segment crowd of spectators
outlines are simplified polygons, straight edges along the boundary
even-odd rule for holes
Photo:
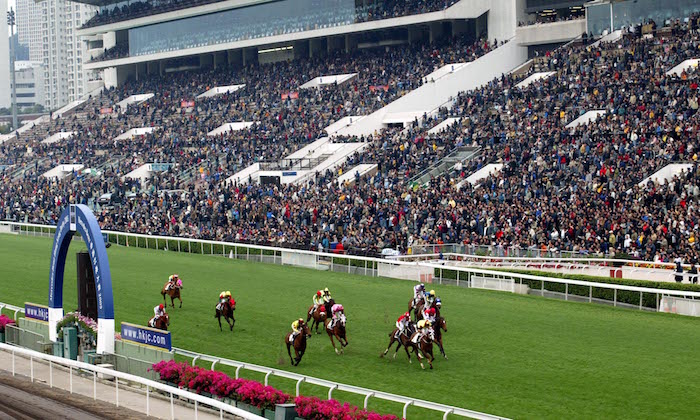
[[[377,252],[386,247],[406,251],[424,244],[457,243],[477,246],[621,255],[659,261],[696,258],[700,219],[700,173],[697,168],[700,122],[698,114],[698,73],[692,68],[677,75],[665,75],[668,69],[700,54],[700,33],[681,23],[673,34],[644,37],[629,34],[617,42],[590,45],[575,43],[540,56],[531,70],[550,70],[556,73],[520,89],[515,85],[528,75],[505,75],[478,89],[459,95],[453,106],[406,130],[392,129],[364,138],[338,138],[334,141],[359,141],[367,144],[343,166],[317,175],[308,185],[235,185],[220,182],[222,177],[204,177],[201,183],[174,194],[157,194],[172,181],[161,178],[162,185],[145,190],[126,204],[97,213],[104,228],[137,232],[326,249],[339,242],[345,250]],[[181,121],[172,120],[158,139],[147,137],[138,153],[154,158],[172,149],[192,152],[192,161],[210,159],[205,174],[230,166],[229,161],[214,161],[201,151],[214,145],[202,137],[198,118],[215,120],[218,113],[247,117],[264,115],[276,102],[263,88],[270,82],[257,70],[241,78],[252,87],[250,101],[244,105],[226,98],[198,105],[202,112],[181,115]],[[293,113],[281,100],[270,121],[299,117],[290,125],[310,140],[320,134],[324,123],[355,112],[360,105],[374,110],[385,102],[357,101],[358,90],[335,87],[300,96]],[[74,178],[55,187],[29,179],[3,183],[0,208],[7,219],[52,223],[60,207],[34,197],[59,197],[62,204],[69,200]],[[480,147],[481,155],[420,186],[408,182],[417,174],[460,146]],[[281,74],[273,91],[293,88],[308,78],[299,76],[315,62],[271,65],[269,74]],[[377,163],[377,174],[341,184],[336,177],[359,163]],[[690,169],[661,182],[640,182],[669,163],[688,162]],[[387,56],[385,75],[409,74],[416,62]],[[464,179],[494,161],[504,166],[474,185]],[[589,110],[605,110],[605,114],[587,124],[567,129],[567,124]],[[428,134],[427,130],[449,115],[460,120],[440,134]],[[160,117],[143,110],[149,105],[124,114],[160,124]],[[256,137],[246,134],[227,146],[230,153],[237,153]],[[293,130],[283,129],[260,143],[269,146]],[[137,89],[127,85],[125,91],[153,88],[158,79],[146,79]],[[184,139],[175,139],[169,131],[192,126]],[[335,95],[351,103],[328,107]],[[168,104],[169,91],[164,89],[156,103]],[[303,141],[284,145],[288,151],[297,148]],[[250,160],[235,155],[240,167]],[[328,118],[317,120],[312,108]],[[473,44],[464,49],[478,55]],[[489,49],[487,43],[478,48],[481,53]],[[180,97],[172,95],[172,108]],[[186,141],[187,148],[172,142]]]

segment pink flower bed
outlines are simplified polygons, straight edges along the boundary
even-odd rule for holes
[[[290,396],[270,386],[266,386],[256,381],[244,379],[234,379],[223,373],[189,365],[183,362],[169,361],[162,361],[153,365],[150,370],[157,372],[162,380],[175,384],[179,387],[188,389],[199,394],[208,393],[221,398],[230,398],[263,409],[274,410],[276,404],[284,404],[291,400]],[[342,404],[335,400],[324,400],[314,397],[299,396],[294,401],[298,415],[308,420],[397,420],[397,416],[389,415],[382,415],[352,406],[346,403]]]
[[[7,325],[14,325],[15,321],[11,318],[5,315],[0,315],[0,332],[4,332]]]
[[[336,400],[322,400],[316,397],[310,397],[300,396],[295,398],[296,411],[299,416],[307,420],[397,420],[397,417],[393,415],[384,415],[358,408],[347,403],[342,404]]]
[[[255,381],[244,379],[234,379],[223,373],[172,361],[162,361],[154,365],[151,369],[159,374],[161,380],[176,384],[180,387],[187,388],[199,394],[208,393],[221,398],[229,398],[249,404],[261,409],[274,409],[276,404],[282,404],[291,400],[290,396],[274,388]]]

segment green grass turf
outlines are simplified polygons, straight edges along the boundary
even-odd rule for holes
[[[108,251],[112,271],[117,326],[121,320],[144,325],[152,314],[152,308],[161,301],[159,292],[170,273],[179,273],[184,280],[183,308],[169,309],[174,346],[228,358],[294,371],[327,379],[515,418],[698,418],[700,387],[697,377],[700,366],[700,321],[694,318],[644,312],[447,286],[434,286],[443,301],[449,330],[444,337],[449,360],[436,359],[434,371],[422,371],[417,363],[409,365],[403,353],[394,360],[380,359],[397,316],[406,310],[412,284],[408,282],[230,260],[225,258],[113,246]],[[0,235],[0,301],[20,305],[26,301],[47,303],[50,239]],[[343,356],[335,355],[326,334],[313,337],[300,366],[291,368],[282,340],[294,319],[305,314],[314,291],[327,286],[346,308],[350,344]],[[220,332],[213,314],[219,291],[231,289],[238,303],[235,332]],[[75,253],[84,245],[74,240],[67,265],[64,309],[76,308]],[[371,401],[370,408],[400,414],[400,405]],[[411,408],[408,413],[416,418],[437,418],[441,416]],[[305,385],[302,393],[323,395],[328,391]],[[279,379],[270,384],[292,391],[293,383]],[[338,393],[334,396],[361,405],[360,397]]]

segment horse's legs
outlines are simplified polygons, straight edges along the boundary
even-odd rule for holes
[[[439,338],[441,339],[437,341],[441,354],[445,357],[443,358],[448,359],[444,350],[443,344],[442,342],[442,338]]]
[[[178,298],[180,301],[179,309],[180,308],[182,307],[182,299],[180,295],[178,293]]]
[[[339,352],[337,348],[336,347],[334,340],[334,333],[332,332],[328,334],[333,347],[337,355]]]
[[[170,295],[171,299],[171,305],[174,309],[175,306],[174,305],[174,299],[173,295]]]
[[[220,328],[220,331],[224,331],[222,329],[222,326],[220,318],[221,318],[220,314],[217,313],[216,316],[217,317]]]
[[[384,357],[389,351],[391,347],[396,340],[395,335],[396,331],[395,331],[390,334],[390,342],[387,346],[386,350],[381,354],[380,353],[380,357]]]
[[[295,364],[295,362],[291,355],[291,344],[288,337],[285,337],[286,344],[288,352],[289,358],[290,356],[291,365],[294,366]],[[296,350],[295,351],[296,353]]]
[[[300,353],[295,346],[296,365],[297,367],[300,362],[302,358],[303,354],[304,353]]]
[[[230,328],[230,332],[231,330],[232,332],[233,326],[229,320],[229,317],[225,317],[225,319]]]

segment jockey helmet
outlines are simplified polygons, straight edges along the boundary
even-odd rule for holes
[[[326,287],[324,290],[325,293],[329,294],[330,292],[328,288]]]
[[[404,315],[404,317],[410,318],[410,313],[408,312],[407,311]]]
[[[429,295],[434,297],[435,296],[435,292],[434,290],[430,290]]]
[[[437,298],[435,302],[436,306],[439,307],[441,306],[441,299],[439,298]]]
[[[421,283],[417,286],[419,286],[419,289],[424,289],[425,287],[426,286],[422,283]]]
[[[177,274],[173,274],[173,279],[178,279],[179,277],[179,275]]]
[[[160,310],[163,310],[164,308],[164,304],[160,304],[159,307]]]
[[[231,292],[230,291],[226,291],[226,296],[231,296]]]
[[[428,314],[431,315],[435,315],[436,313],[436,312],[435,308],[431,308],[428,310]]]
[[[428,327],[432,326],[432,322],[428,320],[425,321],[425,326]]]
[[[322,296],[322,292],[320,290],[318,291],[317,292],[317,296]]]
[[[298,320],[299,324],[303,324],[304,322],[303,318],[299,318]]]

